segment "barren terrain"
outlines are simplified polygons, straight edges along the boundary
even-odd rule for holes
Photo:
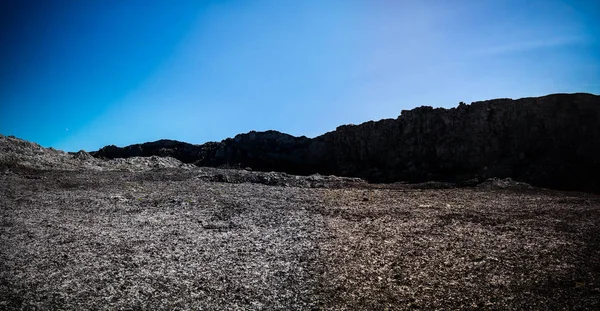
[[[600,302],[600,196],[573,192],[558,192],[498,181],[471,188],[456,188],[443,184],[402,185],[370,185],[359,180],[320,176],[298,177],[291,175],[202,168],[158,168],[139,171],[90,169],[52,170],[8,166],[0,171],[0,310],[92,309],[247,310],[381,310],[386,309],[599,310]]]

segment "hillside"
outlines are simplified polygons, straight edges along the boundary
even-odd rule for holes
[[[107,146],[91,154],[96,157],[112,159],[140,156],[169,156],[186,163],[193,163],[200,166],[250,168],[261,171],[276,171],[302,175],[317,173],[330,175],[357,177],[373,182],[423,182],[432,180],[474,184],[492,177],[510,178],[537,186],[566,190],[576,190],[600,192],[600,125],[600,96],[589,94],[556,94],[535,98],[499,99],[463,104],[451,109],[421,107],[402,112],[397,118],[342,126],[333,131],[314,138],[296,137],[275,131],[245,133],[222,141],[196,145],[170,140],[163,140],[124,147]]]

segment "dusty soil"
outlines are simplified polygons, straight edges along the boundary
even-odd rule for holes
[[[394,185],[374,185],[317,176],[300,179],[287,175],[283,179],[263,174],[249,179],[225,170],[159,169],[140,172],[87,170],[57,171],[6,168],[0,172],[0,309],[145,310],[311,310],[457,309],[522,310],[600,310],[600,195],[511,187],[456,188],[430,184],[420,186]]]

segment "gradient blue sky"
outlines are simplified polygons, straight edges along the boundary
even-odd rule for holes
[[[68,151],[95,150],[107,144],[124,145],[167,138],[196,143],[220,140],[242,132],[273,129],[296,135],[317,136],[342,124],[397,117],[401,110],[419,106],[452,107],[458,103],[502,97],[517,98],[563,92],[600,93],[600,1],[456,0],[452,1],[326,0],[155,1],[149,0],[87,1],[50,1],[0,0],[0,132]]]

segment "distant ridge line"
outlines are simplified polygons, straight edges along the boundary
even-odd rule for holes
[[[491,177],[510,178],[537,186],[567,190],[600,191],[600,159],[600,96],[586,93],[572,93],[523,98],[515,100],[505,98],[474,102],[449,109],[424,106],[402,112],[397,118],[366,122],[358,125],[341,125],[334,130],[314,138],[297,137],[276,131],[257,132],[253,131],[217,142],[210,142],[198,145],[166,139],[123,147],[107,146],[91,153],[94,157],[113,158],[126,158],[134,156],[171,156],[183,162],[200,166],[249,168],[262,171],[277,171],[303,175],[316,173],[363,178],[373,182],[393,182],[400,181],[419,182],[431,180],[456,182],[481,181]]]

